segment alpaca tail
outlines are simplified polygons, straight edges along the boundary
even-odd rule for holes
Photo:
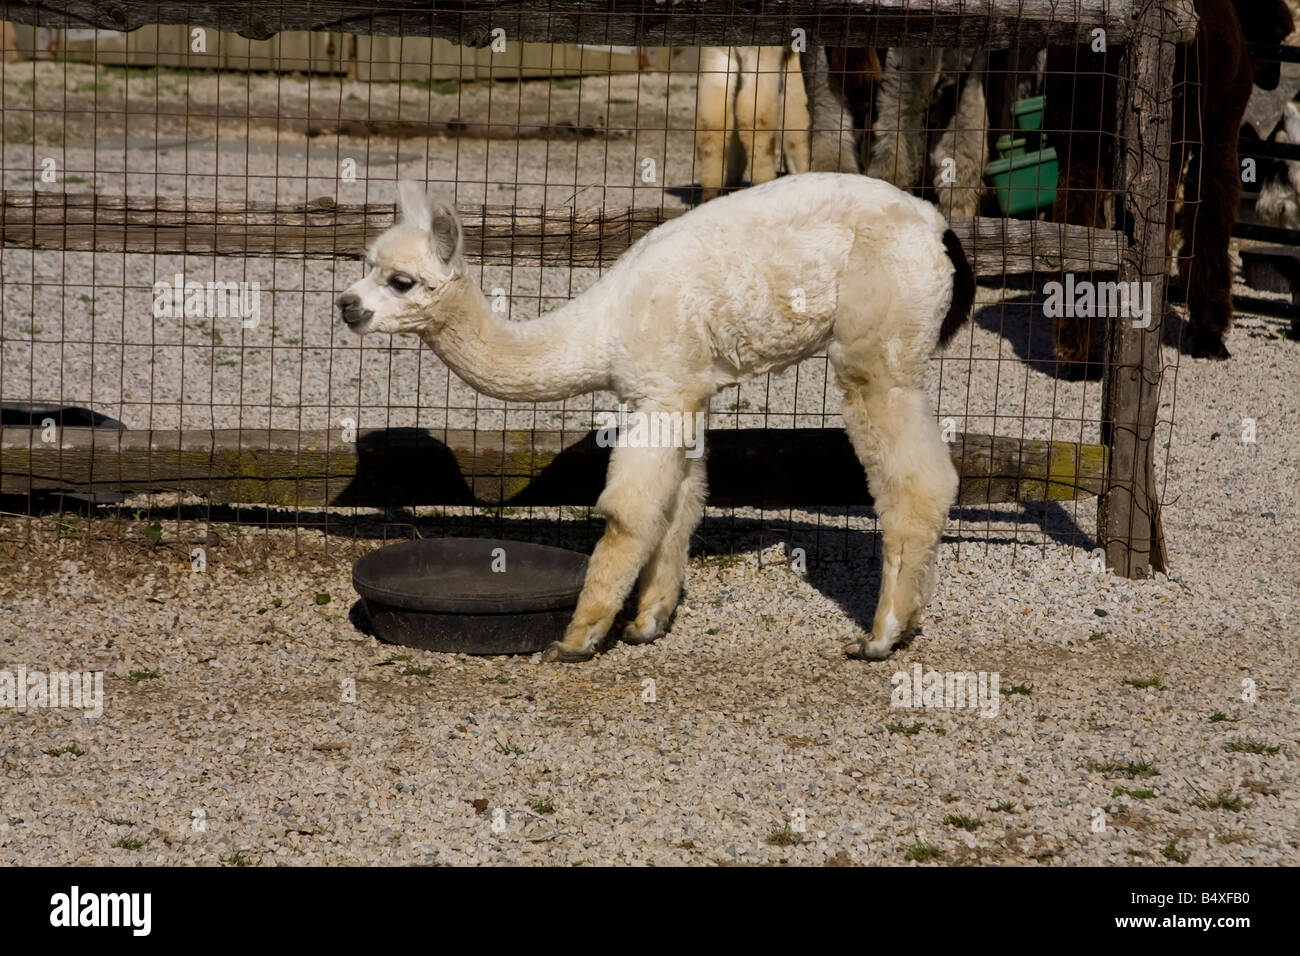
[[[969,319],[974,301],[976,285],[974,275],[957,236],[949,229],[944,232],[943,240],[947,253],[954,267],[952,299],[949,309],[941,325],[938,343],[939,348],[945,347],[961,326]]]

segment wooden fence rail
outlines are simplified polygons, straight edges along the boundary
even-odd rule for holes
[[[389,507],[434,504],[593,505],[605,482],[609,448],[598,445],[595,432],[430,430],[413,428],[360,430],[354,442],[343,442],[338,431],[251,430],[135,431],[68,427],[60,429],[54,442],[44,441],[41,428],[0,429],[0,493],[65,492],[179,492],[206,496],[213,503],[267,504],[284,507],[321,506]],[[845,434],[841,429],[718,429],[706,433],[711,505],[770,507],[870,504],[865,476]],[[1108,452],[1104,446],[958,433],[949,447],[961,477],[959,505],[1021,501],[1068,500],[1100,493],[1106,476]]]
[[[287,30],[317,30],[369,35],[441,37],[472,47],[489,46],[497,29],[509,41],[660,46],[787,44],[793,28],[805,29],[808,42],[847,46],[965,46],[1004,47],[1017,43],[1088,41],[1093,28],[1104,29],[1109,44],[1124,44],[1133,30],[1132,3],[1109,0],[793,0],[741,6],[730,0],[548,0],[542,8],[525,0],[322,0],[268,3],[245,0],[176,3],[159,0],[41,0],[0,3],[1,19],[49,27],[96,27],[125,31],[152,24],[184,24],[234,32],[251,39],[264,39]],[[1177,39],[1190,40],[1196,27],[1191,0],[1173,0]]]
[[[163,254],[282,255],[360,258],[368,244],[392,224],[396,211],[390,203],[337,204],[326,198],[303,204],[112,196],[83,193],[0,191],[0,245],[53,250]],[[584,211],[570,209],[461,204],[458,208],[464,227],[466,254],[470,259],[504,263],[607,267],[637,239],[682,211],[653,207]],[[981,276],[1118,267],[1124,243],[1120,232],[1050,222],[960,217],[951,223],[976,271]]]

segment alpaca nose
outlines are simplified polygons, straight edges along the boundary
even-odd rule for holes
[[[350,326],[361,324],[373,316],[372,310],[361,310],[361,298],[357,294],[348,292],[341,295],[336,299],[336,304],[340,311],[343,321]]]

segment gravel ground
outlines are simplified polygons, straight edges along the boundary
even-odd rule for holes
[[[867,519],[848,515],[834,534],[858,546],[846,561],[822,560],[814,548],[806,576],[784,564],[778,543],[692,562],[686,598],[668,637],[652,647],[614,646],[588,665],[540,666],[535,657],[474,659],[381,646],[350,623],[349,559],[370,541],[220,528],[209,540],[208,571],[192,574],[182,556],[206,528],[164,521],[161,546],[149,547],[135,523],[4,520],[0,561],[0,660],[5,668],[105,670],[105,713],[88,721],[64,709],[5,713],[0,857],[7,863],[902,863],[919,847],[937,850],[939,863],[1163,864],[1186,853],[1191,864],[1295,862],[1300,833],[1295,742],[1300,735],[1295,637],[1300,608],[1291,542],[1300,529],[1294,486],[1296,414],[1283,389],[1300,371],[1300,346],[1243,317],[1228,365],[1182,360],[1177,438],[1170,448],[1165,516],[1173,564],[1169,578],[1132,582],[1090,570],[1087,541],[1039,531],[1062,520],[1007,508],[968,509],[942,549],[940,585],[920,636],[885,664],[844,661],[839,646],[869,614],[879,575]],[[964,709],[891,707],[891,675],[914,668],[997,672],[1002,692],[995,717]],[[501,518],[500,535],[553,540],[556,526]],[[828,516],[782,515],[797,545]],[[1063,525],[1086,537],[1096,509],[1084,501]],[[1240,442],[1240,417],[1258,419],[1257,444]],[[717,514],[705,535],[724,533],[732,515]],[[347,679],[355,682],[355,704],[340,700]]]
[[[53,709],[1,712],[0,858],[6,863],[826,863],[1259,864],[1293,863],[1300,845],[1297,654],[1286,649],[1297,626],[1297,413],[1290,386],[1300,375],[1300,344],[1280,337],[1278,322],[1242,315],[1225,365],[1179,357],[1172,337],[1162,407],[1158,467],[1172,567],[1168,577],[1128,582],[1090,568],[1095,502],[958,509],[943,547],[940,582],[921,634],[886,663],[844,661],[839,649],[870,617],[879,570],[870,512],[710,512],[671,634],[652,647],[614,646],[584,666],[540,666],[535,657],[475,659],[382,646],[351,622],[350,561],[415,520],[434,532],[456,527],[457,515],[331,515],[332,533],[279,531],[165,519],[155,547],[141,520],[0,517],[0,670],[103,670],[103,716]],[[336,339],[327,298],[358,275],[358,264],[209,258],[185,267],[232,270],[273,281],[275,318],[241,342],[238,331],[155,326],[122,277],[170,275],[170,258],[4,250],[2,397],[86,403],[138,427],[325,426],[350,413],[364,425],[554,424],[567,414],[559,407],[502,409],[449,378],[433,356],[402,344]],[[1101,386],[1055,380],[1045,361],[1049,330],[1029,296],[984,289],[975,322],[931,369],[937,411],[971,432],[1095,440]],[[711,425],[836,425],[822,359],[718,397]],[[915,668],[997,674],[997,710],[892,707],[892,675]],[[598,528],[578,511],[478,514],[476,531],[587,547]],[[586,287],[590,274],[514,269],[483,277],[511,288],[517,318]],[[250,198],[275,198],[291,132],[242,152],[266,177],[231,176]],[[111,171],[102,145],[59,143],[104,191],[144,188]],[[206,186],[182,126],[176,163],[194,179],[157,176],[157,189],[225,196],[218,175]],[[542,143],[529,143],[503,180],[557,183]],[[39,128],[24,160],[5,146],[7,186],[42,145]],[[144,151],[116,150],[133,164],[165,160],[151,131]],[[567,419],[578,426],[608,395],[569,402]],[[392,144],[391,167],[424,164],[405,141]],[[185,557],[195,541],[208,547],[207,571],[193,574]],[[806,574],[785,562],[783,542],[809,549]],[[433,140],[430,152],[473,150],[471,143]],[[305,178],[285,194],[297,202],[316,194]],[[1242,442],[1243,418],[1256,420],[1256,442]],[[567,157],[568,184],[584,179]],[[637,146],[624,159],[631,182]]]

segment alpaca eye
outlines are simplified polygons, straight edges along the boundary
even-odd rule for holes
[[[403,294],[410,290],[415,285],[415,280],[412,278],[403,274],[395,274],[388,280],[388,285],[396,291]]]

